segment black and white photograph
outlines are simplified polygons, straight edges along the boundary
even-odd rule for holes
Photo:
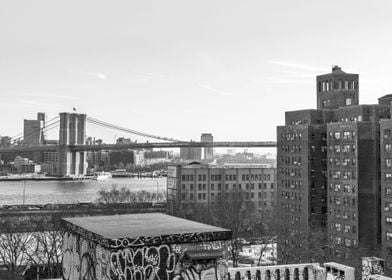
[[[247,0],[243,1],[227,0],[0,0],[0,280],[392,280],[392,0]]]

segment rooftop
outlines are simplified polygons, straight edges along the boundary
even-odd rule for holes
[[[144,213],[142,214],[112,215],[110,216],[95,216],[85,217],[65,218],[66,226],[84,236],[93,236],[93,239],[104,242],[104,245],[111,245],[113,240],[123,239],[127,239],[127,244],[134,244],[141,245],[138,242],[142,239],[157,243],[160,242],[170,243],[168,236],[173,240],[177,239],[172,236],[181,236],[183,243],[188,242],[197,242],[195,235],[202,235],[209,240],[204,241],[224,240],[230,238],[231,232],[229,230],[179,218],[160,213]]]

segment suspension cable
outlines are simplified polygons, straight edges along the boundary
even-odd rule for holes
[[[104,127],[132,134],[144,137],[173,142],[183,142],[183,141],[171,138],[158,136],[130,129],[129,129],[112,124],[89,117],[87,117],[87,121],[93,124]]]

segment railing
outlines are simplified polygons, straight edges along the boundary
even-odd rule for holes
[[[355,269],[351,267],[332,262],[326,263],[322,266],[317,263],[293,264],[282,265],[266,266],[252,267],[230,268],[228,270],[228,279],[231,280],[306,280],[323,279],[346,280],[354,280],[355,274],[354,276]],[[387,280],[385,279],[373,279],[376,280]]]
[[[231,280],[273,280],[271,279],[280,280],[311,280],[315,279],[315,274],[322,270],[322,269],[318,263],[309,263],[305,264],[298,264],[282,265],[266,266],[252,267],[230,268],[228,270],[228,279]]]

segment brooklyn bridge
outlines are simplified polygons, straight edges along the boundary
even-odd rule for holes
[[[160,148],[181,148],[185,147],[192,148],[210,148],[214,147],[218,148],[225,147],[237,148],[238,147],[253,148],[276,147],[276,142],[272,141],[219,141],[211,142],[183,141],[176,139],[151,134],[130,129],[89,117],[85,114],[75,113],[62,113],[45,123],[43,127],[39,127],[31,130],[26,134],[25,132],[10,138],[10,145],[0,148],[0,155],[9,153],[36,152],[58,152],[57,176],[84,175],[87,167],[86,156],[86,151],[109,150],[145,149]],[[137,142],[93,145],[86,142],[86,131],[87,123],[136,136],[140,136],[147,140],[144,142]],[[57,127],[59,127],[59,139],[53,143],[26,144],[24,139],[44,132]]]

